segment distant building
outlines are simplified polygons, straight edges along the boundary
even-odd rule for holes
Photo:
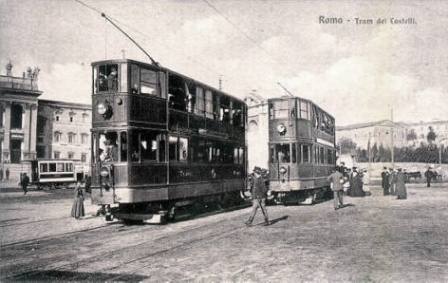
[[[377,146],[381,145],[385,148],[391,148],[392,140],[391,134],[393,133],[393,143],[395,147],[416,146],[420,146],[420,144],[427,144],[427,136],[429,132],[429,126],[435,132],[436,136],[434,143],[448,145],[448,121],[436,121],[412,123],[394,122],[387,120],[383,120],[381,121],[373,122],[349,125],[347,126],[340,126],[336,128],[336,136],[337,142],[344,138],[351,139],[360,149],[368,149],[369,140],[372,147],[376,142]]]
[[[422,143],[427,143],[427,136],[429,132],[429,128],[430,126],[436,135],[435,144],[441,144],[448,145],[448,120],[436,120],[432,121],[426,122],[421,121],[416,123],[407,123],[408,133],[414,132],[414,134],[409,137],[416,137],[416,139],[410,139],[408,144],[418,146]]]
[[[89,172],[89,168],[91,145],[90,131],[91,125],[91,106],[86,104],[70,103],[58,101],[44,100],[39,100],[38,112],[37,135],[37,158],[70,159],[75,160],[76,172],[86,174]]]
[[[91,120],[91,105],[37,99],[42,93],[38,88],[37,82],[39,70],[37,67],[33,69],[29,68],[23,73],[22,77],[13,77],[12,72],[12,64],[8,63],[6,67],[6,75],[0,75],[0,180],[5,181],[8,172],[10,183],[16,186],[21,172],[31,175],[31,165],[30,161],[39,158],[64,159],[73,159],[75,163],[75,169],[80,177],[89,172],[91,140],[90,136]]]
[[[247,105],[248,116],[247,121],[248,121],[247,132],[248,170],[251,171],[255,165],[256,166],[268,169],[268,155],[269,149],[268,145],[269,137],[269,128],[268,105],[267,100],[264,99],[255,92],[253,92],[244,99]]]
[[[14,77],[12,74],[12,64],[8,63],[6,67],[6,75],[0,75],[0,167],[2,179],[6,179],[7,174],[10,180],[18,180],[21,172],[30,172],[30,165],[29,160],[36,158],[36,130],[37,120],[38,98],[42,93],[38,88],[37,82],[39,70],[37,67],[33,69],[29,68],[24,72],[22,77]]]
[[[390,148],[393,140],[394,147],[401,147],[407,145],[406,137],[407,131],[405,124],[401,123],[395,123],[389,120],[383,120],[381,121],[373,122],[356,124],[345,126],[340,126],[336,127],[336,139],[338,144],[342,138],[351,139],[360,149],[367,149],[370,141],[370,146],[376,145],[379,146],[381,145],[385,148]],[[393,139],[391,138],[393,133]]]

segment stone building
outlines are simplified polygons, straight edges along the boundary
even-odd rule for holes
[[[268,145],[269,137],[269,128],[268,105],[267,101],[255,92],[253,92],[244,99],[247,105],[248,124],[247,129],[248,171],[251,171],[255,165],[256,166],[264,168],[268,168],[268,155],[269,149]]]
[[[441,120],[426,122],[409,123],[399,122],[393,122],[389,120],[384,120],[380,121],[336,127],[336,138],[338,143],[343,138],[347,138],[356,143],[358,148],[367,149],[369,141],[372,147],[375,143],[379,146],[381,145],[385,148],[390,148],[392,142],[391,133],[393,133],[393,143],[395,147],[416,146],[420,146],[420,144],[427,144],[427,135],[431,129],[435,132],[436,136],[435,144],[443,144],[446,146],[448,143],[448,121],[441,121]]]
[[[91,120],[91,106],[86,104],[72,103],[39,99],[37,126],[37,147],[36,149],[38,158],[67,159],[71,159],[75,161],[75,170],[79,173],[88,174],[89,170],[91,140],[90,136]]]
[[[0,175],[1,179],[8,179],[15,183],[19,178],[20,172],[30,172],[30,161],[36,157],[36,130],[37,120],[38,98],[42,93],[38,88],[37,81],[39,71],[38,67],[33,69],[29,68],[23,73],[22,77],[16,77],[12,75],[12,64],[8,63],[6,67],[6,75],[0,75]]]
[[[408,142],[409,145],[419,146],[422,142],[423,144],[427,143],[427,136],[429,132],[431,127],[432,131],[436,134],[435,144],[442,144],[446,147],[448,144],[448,120],[432,120],[434,121],[424,122],[422,121],[414,123],[407,123],[408,133],[413,132],[415,134],[410,135],[410,138]]]
[[[363,123],[336,127],[336,139],[337,145],[342,138],[350,139],[356,143],[357,147],[367,150],[369,142],[372,147],[375,143],[378,146],[382,145],[385,148],[391,148],[392,141],[395,147],[402,147],[407,145],[407,139],[406,141],[407,131],[406,123],[395,123],[389,120],[382,120],[382,121]]]

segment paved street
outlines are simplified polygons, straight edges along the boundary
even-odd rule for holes
[[[269,213],[275,223],[267,227],[259,225],[247,228],[243,223],[249,216],[249,208],[192,219],[161,226],[147,225],[125,226],[120,223],[105,224],[101,219],[90,216],[80,221],[69,218],[72,191],[32,192],[26,196],[14,192],[0,194],[2,237],[1,260],[1,278],[11,280],[37,280],[162,281],[251,281],[290,282],[305,281],[332,282],[336,281],[429,282],[448,280],[448,186],[439,184],[429,190],[419,183],[408,187],[408,200],[396,200],[390,196],[385,197],[380,194],[380,188],[372,188],[372,196],[361,198],[344,198],[351,205],[334,212],[332,200],[311,206],[269,206]],[[85,201],[89,214],[95,213],[95,208]],[[262,217],[258,215],[258,221],[262,223]]]

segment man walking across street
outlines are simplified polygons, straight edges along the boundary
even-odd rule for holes
[[[259,207],[263,214],[265,221],[264,225],[266,226],[270,224],[267,212],[265,205],[267,194],[267,189],[265,183],[265,181],[261,175],[261,168],[255,167],[253,171],[254,175],[252,190],[252,211],[251,215],[248,220],[248,221],[244,223],[248,226],[251,226],[257,211]]]
[[[29,179],[29,178],[26,173],[23,173],[23,175],[21,179],[20,185],[21,185],[23,192],[24,190],[24,194],[25,196],[27,192],[27,188],[30,180]]]
[[[431,167],[428,167],[427,171],[424,173],[427,183],[427,185],[428,189],[431,185],[431,180],[433,176],[433,172],[429,169],[431,169]]]
[[[336,210],[343,207],[343,187],[342,183],[344,182],[343,177],[343,175],[338,171],[334,169],[333,169],[331,175],[327,177],[328,181],[330,181],[331,185],[330,185],[332,190],[334,194],[334,209]]]

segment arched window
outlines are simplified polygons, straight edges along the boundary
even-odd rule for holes
[[[55,142],[59,142],[61,141],[62,133],[57,131],[54,133],[54,140]]]

